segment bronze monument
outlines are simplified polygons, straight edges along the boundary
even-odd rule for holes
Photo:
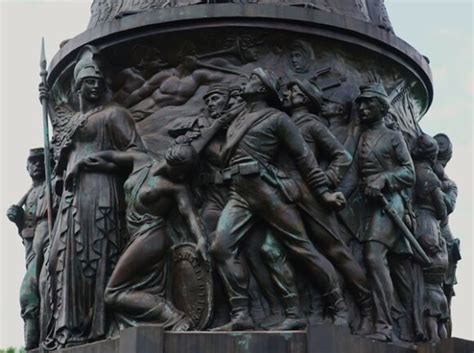
[[[433,90],[428,60],[394,34],[383,0],[227,1],[169,1],[93,0],[88,30],[64,43],[49,65],[47,79],[40,85],[40,97],[52,123],[53,172],[46,175],[55,195],[47,195],[42,151],[33,149],[27,165],[34,185],[22,200],[8,210],[8,218],[17,225],[27,251],[27,271],[21,295],[27,349],[119,352],[289,352],[336,353],[358,348],[362,352],[425,352],[427,342],[440,351],[448,344],[459,352],[471,345],[451,339],[450,303],[454,292],[456,264],[461,259],[459,242],[449,229],[449,215],[454,211],[458,187],[443,171],[454,149],[447,135],[427,136],[419,122],[431,105]]]

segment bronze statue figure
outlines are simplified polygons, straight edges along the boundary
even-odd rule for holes
[[[299,197],[296,185],[275,168],[272,164],[280,145],[286,146],[313,192],[327,207],[339,207],[343,205],[344,199],[328,191],[326,176],[319,166],[311,151],[307,147],[299,131],[286,115],[269,106],[279,102],[280,98],[277,88],[277,80],[272,72],[257,67],[253,72],[242,94],[248,105],[247,109],[234,119],[227,131],[227,141],[222,151],[226,167],[223,171],[224,180],[231,180],[231,191],[230,198],[220,216],[211,250],[218,271],[224,281],[231,308],[231,321],[215,330],[238,330],[254,328],[254,323],[248,312],[248,269],[239,259],[239,251],[240,245],[254,224],[256,215],[267,225],[273,228],[277,237],[291,253],[301,258],[323,291],[328,294],[328,304],[339,307],[342,299],[338,291],[338,283],[326,273],[326,269],[332,265],[317,251],[309,240],[297,208],[292,203]]]
[[[280,164],[291,179],[297,183],[301,196],[297,203],[310,238],[320,251],[335,266],[325,270],[336,276],[335,267],[343,276],[352,290],[361,310],[361,322],[355,331],[361,334],[369,333],[372,308],[372,302],[369,283],[361,266],[357,263],[350,250],[340,237],[334,210],[329,209],[312,195],[309,188],[292,162],[288,159]],[[291,119],[300,130],[304,139],[323,168],[327,179],[327,186],[331,191],[338,187],[352,160],[351,156],[330,132],[317,116],[321,108],[322,100],[322,94],[317,85],[307,80],[295,80],[289,82],[285,94],[285,105],[291,113]],[[347,318],[336,316],[342,313],[334,308],[335,322],[346,322]],[[276,269],[280,266],[269,266]]]
[[[63,140],[56,169],[58,176],[64,175],[68,183],[62,193],[56,220],[51,237],[51,247],[48,267],[49,289],[52,317],[44,347],[50,349],[83,343],[107,337],[113,327],[107,314],[104,295],[106,285],[126,241],[127,236],[122,216],[124,210],[123,189],[118,175],[105,172],[81,172],[69,177],[78,161],[94,153],[106,150],[116,150],[121,151],[143,149],[142,143],[131,117],[124,108],[106,103],[106,88],[103,75],[96,61],[96,49],[87,45],[80,51],[74,70],[75,87],[78,97],[80,110],[71,120],[67,135]]]
[[[206,242],[203,229],[193,205],[188,187],[183,183],[185,177],[196,163],[196,153],[190,145],[177,144],[169,148],[164,162],[154,161],[143,151],[105,151],[96,153],[78,161],[75,168],[75,173],[86,172],[114,172],[126,170],[131,172],[124,184],[126,208],[126,218],[129,235],[129,240],[112,274],[105,291],[105,302],[113,311],[119,322],[126,327],[146,323],[162,324],[165,328],[175,331],[185,331],[192,328],[192,321],[173,306],[167,297],[167,254],[171,244],[166,232],[166,219],[173,206],[177,207],[197,241],[197,251],[206,260]]]
[[[38,347],[40,338],[40,331],[42,330],[40,317],[41,313],[41,280],[45,278],[40,278],[44,261],[44,254],[49,241],[47,213],[47,206],[44,159],[44,148],[31,149],[27,161],[27,170],[32,180],[32,186],[17,204],[11,206],[7,212],[7,216],[10,221],[16,224],[24,246],[25,246],[26,264],[26,273],[23,279],[20,291],[20,295],[21,315],[24,321],[25,348],[29,350]]]
[[[415,194],[415,208],[417,224],[415,233],[421,245],[431,259],[431,264],[423,268],[424,286],[424,300],[423,311],[427,338],[431,341],[436,342],[443,338],[447,338],[447,321],[449,317],[448,302],[443,290],[443,284],[448,265],[448,257],[445,239],[440,234],[440,221],[444,223],[447,216],[447,207],[442,189],[442,183],[433,170],[438,153],[438,146],[435,139],[425,134],[417,137],[415,149],[412,153],[415,164],[416,177]]]
[[[412,251],[410,245],[404,237],[399,235],[400,231],[392,220],[385,215],[380,197],[383,195],[402,220],[409,221],[410,217],[408,210],[408,199],[405,193],[415,183],[415,173],[413,163],[409,152],[401,133],[391,130],[386,127],[383,119],[390,106],[385,88],[380,84],[371,84],[361,87],[360,95],[356,99],[360,120],[363,130],[360,138],[355,161],[365,202],[366,217],[359,237],[364,246],[364,260],[372,286],[375,309],[375,332],[372,337],[379,340],[392,340],[392,299],[394,291],[398,292],[400,299],[406,308],[411,306],[412,299],[410,295],[412,290],[409,274],[403,265],[403,261],[397,261],[387,265],[388,254],[410,255]]]
[[[449,310],[451,305],[451,299],[455,294],[454,287],[457,283],[456,275],[457,263],[461,260],[460,245],[460,240],[454,237],[449,226],[449,215],[454,211],[458,194],[458,189],[456,183],[448,177],[445,171],[445,167],[450,160],[452,156],[453,149],[451,141],[447,135],[441,133],[434,136],[439,148],[438,154],[435,165],[433,169],[440,180],[442,184],[442,190],[444,194],[444,199],[447,209],[448,216],[440,221],[441,234],[446,242],[448,254],[448,268],[444,280],[443,289],[448,302]],[[452,325],[449,317],[447,325],[448,335],[451,336],[451,331]]]

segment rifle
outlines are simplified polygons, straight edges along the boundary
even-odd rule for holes
[[[399,216],[394,208],[390,204],[383,194],[380,194],[380,199],[384,207],[384,210],[389,216],[392,220],[399,228],[404,236],[408,241],[415,251],[416,255],[422,260],[423,264],[427,266],[431,265],[431,259],[427,255],[416,239],[415,237],[403,221]]]

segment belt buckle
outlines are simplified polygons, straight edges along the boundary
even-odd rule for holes
[[[224,184],[224,179],[222,173],[220,171],[216,171],[214,175],[214,183],[219,185],[220,184]]]
[[[232,179],[232,169],[230,168],[224,168],[226,169],[222,170],[222,179],[223,181],[227,181]]]
[[[250,175],[259,173],[260,169],[258,163],[259,162],[254,161],[253,162],[249,162],[240,164],[239,166],[239,170],[241,175]]]

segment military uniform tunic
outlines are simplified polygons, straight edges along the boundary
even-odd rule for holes
[[[275,235],[292,255],[302,260],[324,293],[338,287],[337,281],[326,269],[332,267],[328,260],[316,250],[307,235],[297,206],[288,199],[295,195],[294,190],[284,188],[290,185],[281,173],[271,164],[284,148],[289,151],[305,180],[316,195],[327,191],[327,179],[297,128],[287,115],[273,108],[267,108],[256,112],[243,114],[235,119],[229,127],[227,135],[227,143],[223,150],[232,174],[230,198],[220,216],[212,251],[221,275],[226,286],[228,298],[248,298],[248,268],[239,260],[240,244],[258,220],[261,220],[275,231]],[[248,170],[251,165],[259,165],[253,174]]]
[[[363,190],[375,177],[382,175],[386,177],[386,190],[382,190],[390,204],[397,212],[399,216],[403,219],[405,215],[407,201],[404,191],[415,183],[414,166],[409,152],[401,133],[387,128],[381,121],[380,123],[365,130],[362,134],[359,142],[357,159],[360,181]],[[359,234],[361,242],[374,241],[382,243],[394,251],[400,253],[411,253],[411,248],[394,223],[383,210],[378,200],[366,199],[367,213],[367,219],[362,223],[366,225]]]

